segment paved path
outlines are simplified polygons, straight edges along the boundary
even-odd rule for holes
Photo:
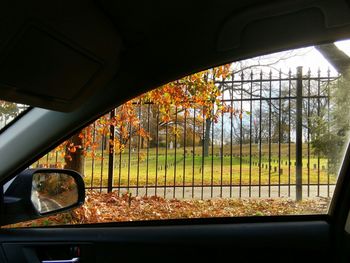
[[[226,186],[222,187],[218,186],[210,187],[211,186],[197,187],[193,187],[190,186],[186,187],[175,187],[175,196],[173,187],[168,187],[165,189],[162,187],[157,188],[157,195],[168,198],[187,199],[206,199],[223,197],[224,198],[240,198],[238,197],[247,198],[252,197],[254,198],[259,197],[259,186],[254,186],[250,187],[246,186],[239,187],[235,186],[231,188]],[[269,190],[268,186],[260,186],[260,197],[264,198],[273,197],[289,197],[293,199],[295,198],[295,186],[271,186]],[[335,186],[333,185],[328,186],[324,185],[319,186],[311,185],[308,187],[303,185],[303,198],[311,197],[309,198],[332,196]],[[146,195],[146,188],[141,187],[137,189],[133,187],[129,189],[133,196],[142,196]],[[147,195],[151,196],[155,195],[155,188],[150,186],[147,190]],[[122,193],[127,191],[127,188],[121,188],[120,190]]]
[[[63,208],[63,206],[56,201],[52,199],[46,197],[42,197],[41,199],[40,197],[41,209],[41,213],[44,213],[56,210]]]

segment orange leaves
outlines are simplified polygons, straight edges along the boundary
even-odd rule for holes
[[[206,118],[216,119],[218,114],[223,113],[224,108],[220,100],[221,92],[214,82],[213,75],[224,77],[228,74],[230,65],[226,65],[221,67],[210,70],[199,72],[167,84],[159,88],[149,92],[144,96],[151,102],[159,106],[159,110],[161,114],[161,118],[163,122],[167,123],[174,119],[176,114],[181,111],[188,115],[188,109],[196,109],[197,113],[197,116],[203,116]]]
[[[215,81],[228,77],[230,73],[230,64],[222,66],[196,73],[172,82],[166,84],[158,88],[148,92],[121,105],[114,110],[114,115],[107,114],[101,117],[96,121],[82,130],[79,135],[83,145],[72,145],[67,142],[60,148],[56,149],[64,154],[75,153],[78,149],[82,150],[82,154],[98,158],[97,153],[101,149],[105,149],[109,146],[118,152],[124,151],[126,144],[131,143],[133,137],[138,136],[148,140],[152,140],[145,119],[146,112],[142,112],[141,108],[147,105],[152,109],[153,114],[160,114],[157,117],[159,128],[170,126],[169,132],[172,132],[175,137],[181,132],[174,127],[175,122],[179,124],[179,120],[190,116],[195,115],[196,122],[203,123],[207,118],[217,122],[220,115],[233,109],[221,102],[223,95]],[[109,139],[111,126],[114,126],[115,132],[113,142]]]
[[[146,138],[151,139],[149,135],[145,129],[141,128],[137,130],[137,134],[144,138]]]
[[[231,71],[230,70],[231,64],[228,64],[220,66],[214,68],[213,70],[216,77],[224,79],[228,77]]]
[[[155,220],[166,219],[195,218],[222,217],[262,216],[279,215],[310,214],[322,214],[326,212],[329,200],[324,198],[308,200],[297,202],[293,200],[281,198],[257,199],[224,199],[226,198],[207,200],[188,200],[166,199],[157,196],[145,197],[132,197],[131,194],[125,193],[118,197],[117,192],[107,193],[101,193],[94,191],[87,192],[85,204],[81,207],[71,212],[19,224],[15,226],[40,226],[46,224],[56,225],[67,224],[83,224],[108,222],[129,221]]]

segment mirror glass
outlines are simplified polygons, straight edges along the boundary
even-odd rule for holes
[[[65,173],[49,172],[38,172],[33,175],[31,196],[31,200],[38,212],[42,214],[54,211],[71,206],[78,202],[78,191],[76,182],[74,178],[70,175]]]

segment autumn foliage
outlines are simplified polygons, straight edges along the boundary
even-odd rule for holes
[[[225,198],[205,200],[189,200],[167,199],[158,196],[144,197],[134,197],[126,193],[120,196],[116,192],[108,193],[102,193],[94,191],[88,191],[84,206],[67,213],[64,213],[49,217],[8,226],[6,227],[24,227],[54,225],[71,224],[84,224],[114,222],[154,220],[197,218],[258,216],[308,214],[323,214],[327,212],[328,203],[329,199],[307,199],[299,202],[289,199],[278,198],[260,199],[225,199]]]
[[[175,115],[187,116],[191,110],[196,109],[197,115],[197,121],[201,122],[205,119],[210,119],[215,122],[222,113],[233,109],[221,102],[220,97],[222,95],[220,89],[215,85],[215,80],[223,80],[229,76],[231,64],[221,66],[197,73],[169,83],[133,99],[123,104],[115,109],[115,117],[108,114],[104,115],[95,122],[83,129],[75,140],[68,140],[58,147],[56,151],[61,153],[67,162],[74,158],[76,152],[81,151],[83,155],[90,155],[94,158],[96,150],[103,137],[108,137],[110,132],[109,127],[114,126],[116,135],[113,141],[108,141],[108,143],[113,145],[116,151],[122,152],[131,137],[136,135],[150,140],[152,139],[142,123],[137,105],[146,104],[151,105],[151,111],[159,114],[159,121],[164,124],[169,123],[173,120]],[[176,135],[176,128],[172,127],[171,133]]]

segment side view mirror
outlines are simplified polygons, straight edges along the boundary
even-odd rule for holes
[[[3,186],[3,209],[1,225],[11,224],[34,219],[53,214],[69,210],[76,207],[80,206],[84,203],[85,195],[85,191],[84,182],[80,174],[72,170],[60,169],[26,169],[15,177],[9,184],[6,189]]]

